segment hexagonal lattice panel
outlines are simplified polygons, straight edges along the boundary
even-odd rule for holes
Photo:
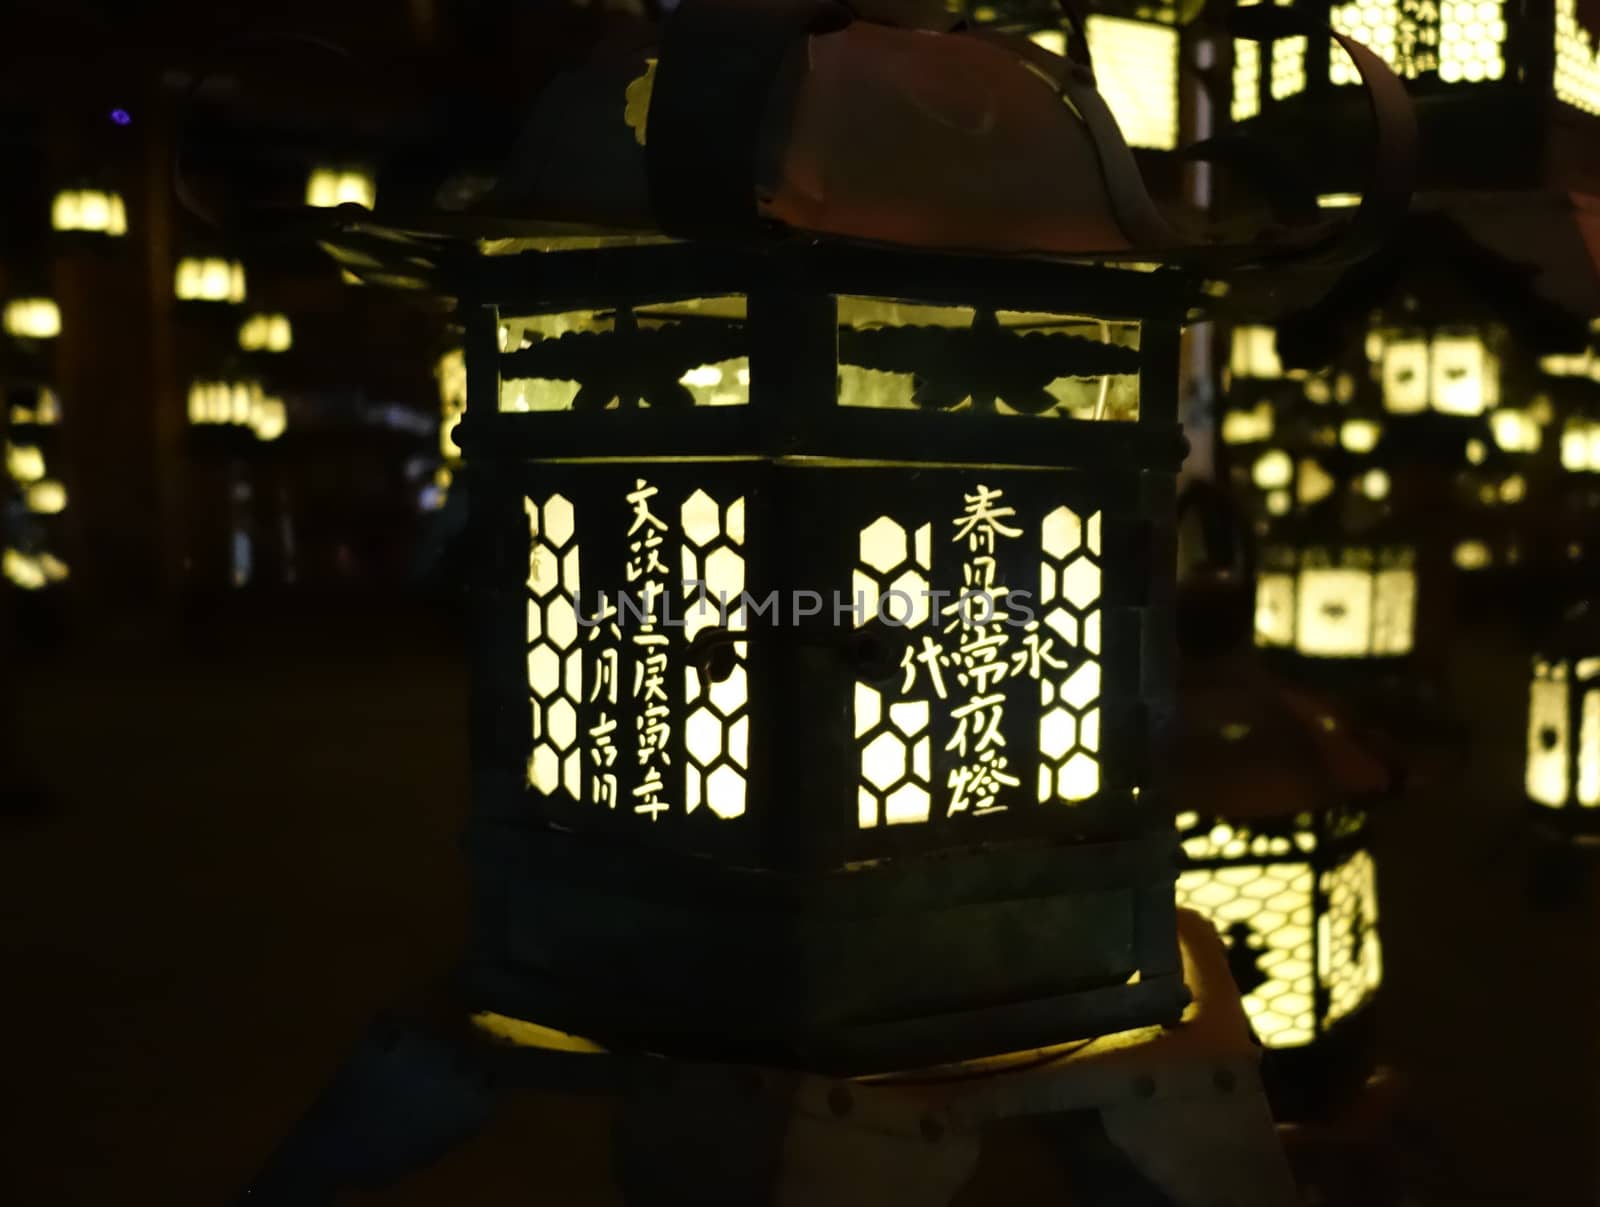
[[[1310,1043],[1315,1035],[1315,985],[1313,961],[1313,869],[1307,863],[1267,863],[1183,871],[1177,882],[1177,903],[1210,917],[1229,949],[1229,965],[1256,1034],[1267,1047],[1292,1047]]]
[[[582,692],[582,654],[577,648],[579,632],[575,603],[580,587],[580,555],[574,536],[574,508],[568,500],[556,493],[539,504],[529,497],[523,501],[530,532],[527,615],[527,663],[533,742],[526,771],[529,785],[541,793],[564,792],[576,800],[581,796],[582,767],[577,732],[577,711]]]
[[[748,729],[747,642],[734,642],[731,669],[724,679],[706,682],[698,665],[685,667],[686,749],[689,758],[685,769],[685,811],[691,815],[703,806],[718,818],[729,819],[744,815],[747,805]],[[723,624],[731,632],[745,632],[748,620],[738,602],[745,589],[744,526],[745,499],[741,496],[724,507],[701,488],[685,499],[680,512],[684,539],[682,555],[685,607],[685,637],[691,641],[704,630]]]
[[[854,728],[860,751],[861,778],[858,787],[858,826],[865,827],[928,822],[932,804],[930,706],[926,698],[901,700],[886,706],[886,693],[860,682],[855,687]],[[928,592],[932,558],[932,525],[923,524],[911,530],[886,514],[866,525],[859,534],[859,560],[851,578],[857,627],[880,614],[913,632],[925,629],[930,622]]]
[[[1061,505],[1045,516],[1041,530],[1041,586],[1039,599],[1044,629],[1053,636],[1058,654],[1066,655],[1066,668],[1041,678],[1037,797],[1041,803],[1057,800],[1070,803],[1086,799],[1099,792],[1100,683],[1101,513],[1095,511],[1085,523],[1075,510]]]
[[[1319,937],[1320,975],[1328,992],[1327,1022],[1331,1024],[1359,1009],[1374,996],[1382,981],[1382,961],[1379,934],[1374,860],[1368,851],[1358,851],[1334,868],[1321,874],[1321,887],[1327,902]]]

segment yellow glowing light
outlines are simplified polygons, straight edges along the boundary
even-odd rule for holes
[[[285,403],[280,397],[258,397],[253,399],[248,424],[261,441],[272,441],[281,436],[286,429],[287,415]]]
[[[1276,333],[1273,328],[1254,325],[1243,325],[1233,328],[1231,349],[1231,369],[1235,377],[1275,380],[1283,377],[1283,369],[1276,350]]]
[[[262,391],[259,383],[198,380],[192,383],[188,393],[187,410],[189,422],[194,425],[249,425],[262,402]]]
[[[1568,419],[1563,429],[1560,449],[1562,466],[1570,472],[1600,472],[1600,421],[1583,418]]]
[[[1417,7],[1394,0],[1359,0],[1334,7],[1330,13],[1332,27],[1371,48],[1405,80],[1433,71],[1443,84],[1474,83],[1498,80],[1505,74],[1503,47],[1507,30],[1501,0],[1443,0],[1436,6]],[[1343,48],[1333,47],[1329,58],[1329,79],[1336,85],[1356,84],[1360,78]]]
[[[1487,448],[1483,440],[1473,438],[1468,440],[1465,446],[1465,455],[1469,463],[1476,465],[1482,464],[1487,456]]]
[[[7,548],[4,552],[2,561],[5,579],[22,590],[38,590],[48,585],[48,578],[37,557],[25,554],[15,549]]]
[[[1336,487],[1336,481],[1315,460],[1307,458],[1301,461],[1296,481],[1296,497],[1298,502],[1304,506],[1310,506],[1329,496]]]
[[[1500,485],[1499,496],[1501,503],[1514,504],[1522,501],[1526,495],[1526,481],[1521,475],[1513,474],[1505,478]]]
[[[1437,333],[1431,345],[1431,402],[1434,409],[1446,414],[1477,415],[1499,402],[1499,361],[1482,336],[1475,332]]]
[[[1388,496],[1390,489],[1390,482],[1389,475],[1382,468],[1374,468],[1364,472],[1359,481],[1359,489],[1364,496],[1374,501],[1381,501]]]
[[[320,166],[311,171],[308,178],[305,197],[307,206],[323,208],[352,204],[371,209],[375,206],[376,184],[372,171],[363,167],[342,167]]]
[[[1221,436],[1224,442],[1230,444],[1247,444],[1270,440],[1274,429],[1274,413],[1270,401],[1262,401],[1249,410],[1230,410],[1224,414],[1221,427]]]
[[[1410,551],[1387,550],[1375,566],[1372,550],[1354,549],[1332,562],[1324,551],[1308,551],[1297,573],[1263,573],[1258,577],[1256,604],[1256,644],[1265,647],[1289,647],[1310,658],[1344,658],[1401,656],[1410,652],[1414,636],[1416,584]]]
[[[1568,715],[1568,676],[1566,663],[1552,664],[1536,659],[1531,683],[1525,786],[1528,798],[1546,806],[1560,808],[1566,803],[1568,791],[1569,730]]]
[[[1375,448],[1382,433],[1382,425],[1372,420],[1360,419],[1346,420],[1340,430],[1340,443],[1347,451],[1357,454],[1368,454]]]
[[[464,350],[458,348],[445,352],[436,363],[434,373],[439,387],[441,406],[440,446],[442,455],[449,462],[458,462],[463,455],[454,437],[454,429],[466,410],[467,380]]]
[[[1261,73],[1261,61],[1260,44],[1254,40],[1235,39],[1233,43],[1233,82],[1231,102],[1231,117],[1236,123],[1247,120],[1259,114],[1259,100]]]
[[[1407,337],[1383,338],[1381,345],[1381,378],[1385,408],[1394,413],[1414,413],[1426,410],[1428,405],[1429,382],[1428,345],[1426,339]]]
[[[1169,150],[1177,146],[1179,118],[1178,89],[1179,30],[1168,25],[1089,13],[1084,33],[1094,59],[1096,84],[1130,146]]]
[[[1539,449],[1542,438],[1542,429],[1531,409],[1523,410],[1502,408],[1493,412],[1490,418],[1492,434],[1497,445],[1504,451],[1518,453],[1533,453]]]
[[[1539,361],[1540,371],[1548,376],[1589,378],[1600,382],[1600,357],[1591,349],[1575,355],[1558,354],[1541,357]]]
[[[1294,462],[1288,453],[1280,449],[1273,449],[1262,454],[1255,462],[1252,468],[1252,479],[1257,487],[1263,490],[1271,490],[1287,488],[1294,480]]]
[[[1492,556],[1488,547],[1483,541],[1469,540],[1457,544],[1453,552],[1453,562],[1459,570],[1472,571],[1486,568],[1492,564]]]
[[[44,479],[28,486],[24,496],[26,508],[33,513],[43,515],[55,515],[65,510],[67,503],[67,493],[63,483],[53,479]]]
[[[182,301],[206,301],[236,303],[244,301],[246,295],[244,267],[240,262],[216,257],[206,258],[186,257],[179,260],[175,273],[175,296]]]
[[[1307,77],[1306,72],[1307,39],[1303,35],[1276,39],[1272,44],[1270,92],[1273,99],[1279,101],[1287,99],[1305,90]]]
[[[606,1049],[586,1038],[530,1022],[491,1012],[480,1012],[470,1016],[472,1025],[497,1039],[515,1046],[579,1054],[604,1054]]]
[[[6,469],[8,474],[15,482],[25,485],[36,483],[44,479],[46,471],[45,459],[42,452],[37,446],[8,443],[6,447]]]
[[[1600,116],[1600,37],[1583,27],[1578,17],[1577,0],[1555,0],[1555,91],[1558,99],[1584,112]]]
[[[52,299],[40,297],[14,299],[7,303],[4,310],[3,322],[5,331],[12,336],[41,339],[53,338],[60,334],[61,320],[58,307]]]
[[[1319,208],[1328,209],[1352,208],[1360,205],[1362,200],[1362,194],[1345,192],[1346,193],[1330,193],[1318,195],[1317,201]]]
[[[1282,516],[1288,514],[1292,506],[1292,497],[1289,491],[1280,489],[1269,491],[1265,498],[1265,506],[1270,516]]]
[[[58,192],[52,204],[52,227],[57,231],[68,232],[72,231],[94,233],[117,237],[125,235],[127,230],[126,214],[123,199],[118,192],[88,189],[74,189]]]
[[[262,313],[253,315],[246,319],[239,329],[238,340],[240,348],[245,351],[285,352],[292,346],[292,326],[287,316],[280,313]]]

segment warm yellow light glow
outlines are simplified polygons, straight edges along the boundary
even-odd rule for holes
[[[280,313],[262,313],[253,315],[246,319],[239,329],[238,340],[240,348],[245,351],[285,352],[292,346],[292,326],[287,316]]]
[[[1264,491],[1286,488],[1294,481],[1294,462],[1288,453],[1280,449],[1273,449],[1262,454],[1255,462],[1252,468],[1252,479],[1256,486]]]
[[[1464,451],[1467,461],[1473,465],[1481,465],[1487,459],[1487,447],[1483,441],[1476,438],[1467,440]]]
[[[1319,194],[1317,200],[1319,208],[1328,209],[1354,208],[1360,205],[1362,200],[1362,194],[1345,192],[1343,193],[1335,193]]]
[[[1457,568],[1466,571],[1474,571],[1489,567],[1492,563],[1492,556],[1488,547],[1483,541],[1469,540],[1457,543],[1453,552],[1453,561]]]
[[[363,167],[347,167],[319,166],[309,173],[306,190],[306,205],[325,209],[351,203],[371,210],[375,204],[376,188],[375,179],[371,171]]]
[[[1446,0],[1422,6],[1396,0],[1359,0],[1332,8],[1330,15],[1332,26],[1372,49],[1406,80],[1432,72],[1444,83],[1474,83],[1499,80],[1506,70],[1502,50],[1507,32],[1501,0]],[[1335,45],[1330,52],[1329,79],[1336,85],[1357,83],[1360,79],[1347,53]]]
[[[1414,639],[1415,581],[1411,551],[1395,549],[1377,551],[1352,547],[1333,561],[1325,550],[1309,550],[1300,556],[1299,573],[1265,572],[1258,577],[1256,601],[1256,645],[1264,647],[1291,647],[1308,658],[1345,658],[1409,654]],[[1269,564],[1280,567],[1295,557],[1281,550],[1269,554]]]
[[[58,307],[52,299],[40,297],[14,299],[6,304],[4,311],[4,328],[7,333],[17,337],[43,339],[56,337],[61,331],[61,320]]]
[[[1292,507],[1292,497],[1289,491],[1283,489],[1268,491],[1265,497],[1265,504],[1268,515],[1279,516],[1287,515]]]
[[[1340,430],[1340,443],[1347,451],[1357,454],[1368,454],[1375,448],[1382,433],[1382,425],[1372,420],[1360,419],[1352,419],[1344,422]]]
[[[587,1038],[493,1012],[478,1012],[469,1018],[473,1026],[498,1039],[516,1046],[579,1054],[604,1054],[606,1049]]]
[[[1508,504],[1515,504],[1521,502],[1526,496],[1526,481],[1521,475],[1513,474],[1506,477],[1501,483],[1499,489],[1499,498],[1501,502]]]
[[[1589,378],[1600,382],[1600,357],[1591,349],[1575,355],[1558,354],[1541,357],[1539,361],[1540,371],[1548,376]]]
[[[1254,325],[1242,325],[1233,328],[1231,348],[1231,370],[1235,377],[1275,380],[1283,377],[1283,369],[1276,350],[1276,331],[1270,327]]]
[[[1389,337],[1381,342],[1381,375],[1384,403],[1388,410],[1395,413],[1414,413],[1426,410],[1428,405],[1429,380],[1428,345],[1426,339],[1409,337]]]
[[[1555,0],[1555,92],[1558,99],[1587,113],[1600,115],[1600,37],[1583,27],[1578,17],[1576,0]]]
[[[63,483],[53,479],[44,479],[27,487],[24,496],[26,508],[34,514],[47,515],[55,515],[65,510],[67,503],[67,493]]]
[[[1380,468],[1374,468],[1365,472],[1359,480],[1359,490],[1365,497],[1374,501],[1381,501],[1388,496],[1390,489],[1390,481],[1388,473]]]
[[[16,482],[23,485],[37,483],[44,478],[46,471],[45,459],[41,450],[35,445],[12,444],[8,442],[6,446],[6,469],[9,476]]]
[[[0,568],[5,579],[22,590],[38,590],[68,578],[68,567],[52,554],[30,554],[8,547],[0,557]]]
[[[1257,645],[1265,647],[1288,647],[1294,644],[1295,610],[1295,583],[1292,574],[1262,573],[1258,578],[1256,595],[1255,626]]]
[[[249,421],[249,425],[259,440],[272,441],[280,437],[286,429],[287,415],[285,403],[280,397],[260,397],[253,400]]]
[[[1577,802],[1582,807],[1589,808],[1600,807],[1600,689],[1583,690],[1577,765]]]
[[[1270,91],[1272,98],[1277,101],[1285,100],[1304,91],[1306,87],[1306,66],[1307,40],[1303,35],[1277,39],[1272,43],[1271,60]]]
[[[1566,664],[1535,660],[1530,696],[1525,787],[1530,800],[1556,809],[1566,804],[1568,789],[1569,736],[1568,703],[1569,684]]]
[[[1233,75],[1231,105],[1231,117],[1236,123],[1247,120],[1259,114],[1259,97],[1261,73],[1261,59],[1260,44],[1253,40],[1233,39]]]
[[[123,199],[118,192],[89,189],[72,189],[59,192],[54,199],[52,206],[52,227],[57,231],[67,232],[72,231],[94,233],[117,237],[125,235],[127,230],[126,214]]]
[[[187,407],[189,422],[194,425],[249,425],[262,400],[262,391],[259,383],[246,381],[218,381],[198,380],[192,383],[188,394]]]
[[[1473,332],[1441,333],[1434,337],[1431,348],[1431,401],[1434,409],[1446,414],[1477,415],[1499,403],[1499,361],[1480,334]]]
[[[447,462],[458,462],[463,454],[453,435],[455,427],[465,413],[467,397],[467,378],[464,350],[458,348],[445,352],[436,363],[434,373],[438,383],[441,405],[440,450]]]
[[[1310,506],[1329,496],[1337,485],[1335,479],[1323,469],[1318,462],[1310,458],[1301,459],[1296,481],[1296,499],[1302,506]]]
[[[1321,873],[1320,886],[1326,905],[1318,920],[1318,981],[1327,989],[1328,1003],[1325,1024],[1330,1026],[1358,1010],[1375,996],[1383,980],[1375,863],[1370,852],[1360,849],[1333,869]]]
[[[1243,994],[1243,1002],[1255,1033],[1267,1048],[1284,1048],[1308,1045],[1315,1037],[1315,971],[1313,967],[1313,870],[1308,863],[1269,863],[1184,870],[1178,877],[1176,893],[1179,906],[1197,910],[1209,917],[1225,939],[1246,941],[1263,981]]]
[[[202,258],[186,257],[179,260],[175,272],[175,295],[178,300],[242,303],[246,295],[244,267],[240,262],[216,257]]]
[[[1562,466],[1570,472],[1600,472],[1600,421],[1583,418],[1571,418],[1563,427],[1560,451]]]
[[[1533,453],[1539,449],[1542,438],[1542,429],[1531,409],[1525,410],[1502,408],[1494,411],[1490,417],[1491,429],[1496,444],[1504,451],[1516,453]]]
[[[1359,657],[1371,652],[1372,575],[1366,570],[1327,567],[1302,571],[1297,588],[1296,647],[1299,652],[1316,657]]]
[[[1130,146],[1166,150],[1178,146],[1178,85],[1179,30],[1169,25],[1127,19],[1091,12],[1086,19],[1085,35],[1094,59],[1096,85]]]
[[[1274,412],[1270,402],[1263,400],[1250,410],[1230,410],[1224,414],[1221,427],[1221,437],[1226,444],[1245,444],[1262,442],[1272,438],[1274,427]]]

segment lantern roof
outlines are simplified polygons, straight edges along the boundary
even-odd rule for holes
[[[1379,750],[1375,739],[1362,733],[1328,700],[1278,677],[1249,652],[1227,657],[1185,660],[1179,672],[1179,715],[1174,738],[1174,797],[1177,808],[1239,820],[1290,816],[1375,800],[1396,791],[1400,776],[1392,760]]]

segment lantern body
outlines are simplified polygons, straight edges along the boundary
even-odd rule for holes
[[[3,313],[3,323],[6,333],[13,336],[30,339],[49,339],[59,335],[61,327],[60,311],[53,299],[43,297],[16,298],[6,303]]]
[[[1177,816],[1186,862],[1177,884],[1179,903],[1208,915],[1228,945],[1231,968],[1256,1035],[1265,1048],[1264,1075],[1277,1094],[1307,1099],[1363,1046],[1356,1038],[1382,983],[1383,967],[1378,922],[1376,866],[1368,845],[1366,813],[1352,806],[1242,822],[1185,811]]]
[[[180,301],[193,302],[217,302],[237,304],[245,300],[246,292],[244,267],[240,262],[217,257],[198,258],[186,257],[178,261],[174,276],[175,297]]]
[[[238,335],[239,349],[248,352],[263,352],[278,353],[288,351],[292,346],[293,339],[292,324],[287,315],[279,313],[261,313],[252,315],[241,324]]]
[[[1331,543],[1304,544],[1272,544],[1263,550],[1256,595],[1256,644],[1263,649],[1286,649],[1308,659],[1331,660],[1384,659],[1409,655],[1413,648],[1417,590],[1413,549],[1404,545]]]
[[[1561,642],[1556,650],[1534,657],[1530,690],[1525,789],[1542,823],[1572,836],[1600,839],[1600,653],[1579,655],[1576,643]],[[1582,643],[1599,652],[1600,644]]]
[[[526,253],[485,267],[510,296],[525,280],[543,282],[532,305],[482,288],[467,346],[468,409],[456,437],[473,469],[473,513],[484,551],[476,683],[480,959],[475,984],[484,1008],[576,1033],[622,1036],[655,1047],[865,1072],[1013,1050],[1175,1015],[1183,999],[1174,950],[1169,839],[1159,811],[1165,787],[1154,752],[1169,711],[1175,325],[1149,312],[1169,284],[1134,274],[1051,270],[1020,290],[1000,271],[918,256],[849,253],[823,271],[785,257],[723,257],[689,245]],[[1130,290],[1123,310],[1083,317],[1089,280]]]
[[[126,211],[122,196],[117,192],[92,189],[69,189],[58,193],[52,202],[52,228],[59,232],[77,232],[116,238],[124,236],[127,231]]]
[[[306,204],[313,207],[329,208],[347,204],[357,205],[370,210],[375,205],[376,181],[370,169],[360,166],[334,166],[324,165],[313,168],[307,179]]]

